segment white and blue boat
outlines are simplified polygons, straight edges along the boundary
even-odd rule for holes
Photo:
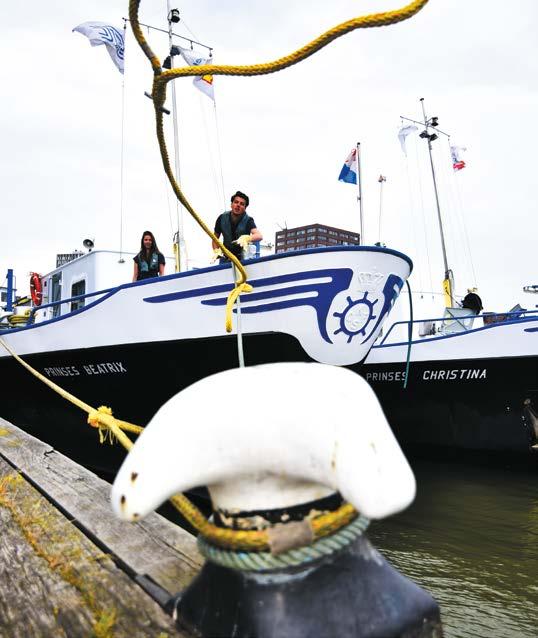
[[[410,453],[428,454],[444,452],[447,457],[459,457],[466,452],[479,452],[492,460],[506,462],[512,454],[516,463],[521,456],[529,457],[534,463],[538,436],[538,420],[531,415],[538,405],[538,310],[519,310],[498,315],[487,314],[473,315],[463,308],[455,308],[436,315],[418,315],[418,319],[411,320],[408,313],[396,311],[391,317],[391,324],[384,329],[384,334],[371,350],[362,368],[362,374],[374,389],[401,445]],[[398,304],[408,309],[403,295]],[[408,336],[411,327],[411,342]]]
[[[120,261],[116,252],[95,250],[79,256],[42,277],[43,304],[33,307],[26,325],[5,323],[0,338],[42,374],[92,406],[109,405],[118,418],[144,426],[162,404],[185,387],[213,373],[238,366],[238,324],[246,365],[283,361],[309,361],[348,366],[358,370],[367,355],[413,266],[409,258],[397,251],[380,247],[342,246],[268,256],[243,262],[253,291],[240,297],[240,318],[235,306],[233,335],[225,331],[225,304],[234,282],[230,264],[177,273],[133,283],[123,283],[131,271],[130,256]],[[28,373],[4,348],[0,348],[0,366],[2,381],[1,415],[84,464],[106,471],[115,469],[124,452],[99,444],[95,430],[85,425],[85,415]],[[221,409],[244,411],[245,400],[239,387],[228,406],[215,406],[215,419]],[[250,407],[254,420],[256,407],[254,399]]]
[[[513,454],[516,463],[521,463],[524,456],[535,464],[538,447],[538,309],[526,309],[517,304],[509,312],[480,314],[482,304],[470,310],[455,292],[454,277],[448,261],[431,145],[440,135],[449,136],[438,128],[438,117],[427,118],[422,98],[423,122],[401,118],[412,123],[414,131],[424,127],[419,137],[427,143],[432,174],[444,267],[443,294],[430,291],[401,296],[391,316],[392,325],[388,326],[369,354],[361,372],[375,390],[397,438],[407,452],[459,458],[468,451],[476,458],[476,452],[490,460],[506,463]],[[531,293],[536,286],[527,286],[524,290]]]

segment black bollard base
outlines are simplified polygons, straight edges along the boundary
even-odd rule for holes
[[[365,536],[360,536],[346,549],[303,567],[262,573],[242,572],[226,568],[207,562],[200,573],[184,593],[178,596],[175,603],[177,624],[202,637],[269,638],[396,638],[442,638],[442,630],[438,605],[431,596],[393,568],[373,547]]]

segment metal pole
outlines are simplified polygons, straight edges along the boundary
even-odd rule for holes
[[[7,273],[7,302],[5,308],[6,312],[13,312],[13,298],[14,294],[13,275],[13,270],[8,268]]]
[[[120,164],[120,227],[119,232],[120,254],[118,263],[124,263],[123,254],[123,219],[124,197],[124,140],[125,118],[125,74],[122,77],[121,119],[121,141]],[[124,52],[125,50],[127,21],[124,21]]]
[[[175,169],[175,176],[177,184],[180,185],[181,181],[180,176],[180,171],[178,129],[178,112],[177,107],[175,82],[171,82],[173,127],[174,147]],[[176,261],[176,272],[181,271],[181,256],[180,247],[183,236],[183,209],[179,201],[176,199],[177,240]],[[172,54],[172,38],[173,34],[172,29],[171,11],[170,0],[167,0],[168,19],[169,31],[168,29],[171,67],[174,68],[174,57]]]
[[[445,242],[443,227],[442,222],[436,178],[432,154],[432,149],[431,140],[428,134],[427,141],[428,139],[428,148],[433,181],[436,203],[438,219],[441,241],[445,273],[445,278],[448,279],[451,275],[448,265]],[[426,129],[426,133],[428,133],[428,121],[426,115],[424,104],[424,98],[420,98],[424,118],[424,122]]]
[[[382,213],[383,191],[383,185],[385,181],[386,183],[386,177],[382,175],[380,175],[378,179],[378,181],[380,184],[380,193],[379,216],[379,221],[378,230],[379,234],[378,241],[381,245],[381,227]]]
[[[359,204],[360,226],[360,244],[364,246],[364,237],[363,214],[362,184],[361,166],[360,153],[360,142],[357,142],[356,148],[357,156],[357,168],[358,196]]]

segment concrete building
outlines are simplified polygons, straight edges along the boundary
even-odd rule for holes
[[[360,235],[358,233],[316,223],[304,226],[278,231],[275,236],[275,252],[280,253],[309,248],[339,245],[360,245]]]

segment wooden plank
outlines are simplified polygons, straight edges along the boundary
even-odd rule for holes
[[[2,529],[0,540],[0,635],[5,638],[96,636],[122,638],[157,636],[187,636],[175,629],[172,619],[106,555],[60,513],[12,467],[0,458],[0,522]]]
[[[86,529],[100,539],[112,552],[139,574],[146,574],[167,591],[175,593],[185,588],[204,562],[196,549],[196,541],[192,535],[157,514],[152,514],[143,521],[135,524],[121,521],[114,516],[109,501],[110,485],[106,482],[53,449],[48,445],[29,435],[0,417],[0,453],[66,510],[69,516],[81,523]]]

